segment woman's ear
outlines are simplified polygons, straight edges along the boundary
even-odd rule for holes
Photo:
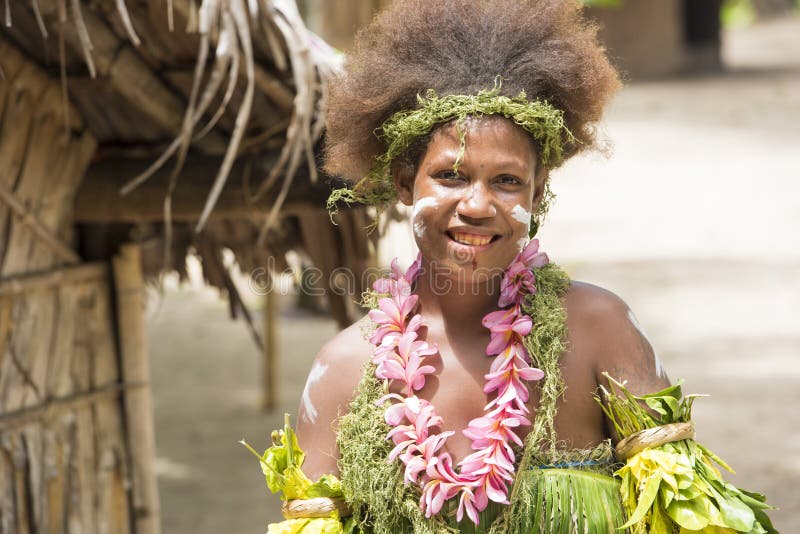
[[[413,186],[415,177],[415,173],[412,165],[407,162],[400,160],[394,160],[391,166],[391,172],[398,200],[405,205],[410,206],[413,204]]]
[[[538,162],[536,167],[534,181],[534,192],[531,212],[535,214],[544,195],[546,184],[549,179],[549,169],[540,162]]]

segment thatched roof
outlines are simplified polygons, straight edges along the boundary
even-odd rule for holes
[[[293,0],[17,0],[5,3],[4,24],[0,31],[0,48],[21,53],[26,62],[64,86],[64,122],[73,131],[89,131],[99,146],[75,201],[75,222],[81,224],[79,248],[84,259],[108,256],[119,242],[132,237],[152,246],[153,273],[165,264],[182,272],[185,252],[191,246],[202,255],[209,282],[224,288],[230,285],[221,269],[221,248],[232,248],[244,272],[265,264],[266,257],[274,257],[281,268],[285,250],[302,249],[323,271],[344,265],[359,273],[366,265],[370,250],[360,226],[368,223],[365,212],[345,213],[339,228],[324,224],[322,202],[330,187],[328,177],[317,177],[316,153],[323,128],[324,79],[339,64],[340,56],[305,28]],[[15,77],[0,52],[0,85],[4,77],[13,84]],[[80,117],[68,117],[70,108]]]

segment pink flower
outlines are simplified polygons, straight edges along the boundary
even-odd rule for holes
[[[429,429],[442,425],[442,418],[436,414],[432,405],[415,397],[409,397],[406,401],[413,399],[413,402],[405,402],[403,415],[410,423],[405,425],[397,423],[387,435],[387,439],[391,439],[396,445],[388,455],[387,462],[391,462],[399,456],[406,464],[413,459],[413,454],[424,452],[417,448],[416,444],[425,442],[429,437]],[[387,411],[386,419],[395,421],[398,419],[397,412],[391,409],[404,404],[396,404]],[[419,411],[414,410],[415,404]],[[427,468],[427,464],[424,464],[423,468]],[[387,415],[391,412],[391,416]]]
[[[373,284],[373,290],[381,294],[410,294],[410,286],[416,278],[419,272],[421,265],[421,253],[417,257],[404,274],[399,267],[399,263],[396,257],[391,263],[391,271],[388,277],[377,279]]]
[[[526,360],[528,356],[527,351],[521,343],[510,343],[505,349],[494,358],[490,366],[489,374],[492,374],[506,368],[511,365],[515,365],[519,367],[526,365]]]
[[[507,310],[500,310],[487,314],[482,321],[483,326],[490,330],[491,339],[486,349],[487,355],[493,355],[498,354],[503,351],[512,340],[515,335],[521,338],[529,333],[532,328],[532,319],[527,315],[522,313],[518,304]]]
[[[421,268],[422,256],[419,252],[417,256],[408,268],[404,276],[404,277],[411,285],[418,275]]]
[[[408,446],[406,450],[400,457],[406,466],[404,477],[405,483],[416,483],[420,473],[424,472],[430,476],[428,473],[432,471],[435,473],[435,467],[440,460],[436,453],[444,446],[444,441],[455,432],[449,431],[428,436],[425,440],[417,444],[412,444]]]
[[[394,404],[386,411],[385,417],[386,423],[393,427],[387,435],[387,439],[391,439],[397,444],[407,440],[422,441],[426,439],[431,428],[440,426],[444,420],[435,412],[435,408],[426,400],[413,396],[403,398],[396,394],[390,394],[383,397],[379,402],[388,398],[400,398],[401,402]],[[404,419],[408,421],[408,425],[400,425]]]
[[[470,487],[462,487],[457,514],[457,521],[461,521],[465,512],[470,519],[478,526],[479,520],[478,513],[486,508],[488,504],[485,491],[480,491],[477,495]]]
[[[395,280],[388,278],[380,278],[374,281],[372,287],[375,292],[382,294],[390,294],[392,290],[396,283]]]
[[[493,472],[499,472],[506,471],[513,472],[515,456],[510,446],[503,440],[490,440],[488,445],[482,447],[462,460],[459,464],[463,472],[468,472],[475,475],[483,475]]]
[[[370,338],[370,343],[376,345],[381,343],[384,336],[393,332],[402,333],[405,331],[406,320],[408,315],[412,310],[416,304],[418,299],[418,295],[408,295],[410,296],[399,298],[395,297],[391,298],[381,298],[378,302],[379,309],[370,311],[368,315],[372,321],[379,326]]]
[[[424,511],[427,518],[439,513],[444,503],[458,493],[461,485],[457,482],[450,482],[445,476],[432,477],[425,483],[420,500],[420,506]],[[441,456],[449,458],[446,453]]]
[[[405,417],[406,403],[411,401],[413,399],[420,400],[414,397],[405,398],[395,393],[391,393],[382,397],[376,401],[376,405],[379,406],[383,405],[388,399],[397,399],[399,402],[392,404],[386,411],[384,415],[385,421],[388,425],[394,427],[400,424]]]
[[[507,405],[502,405],[482,417],[473,419],[461,433],[472,440],[472,448],[478,450],[487,447],[495,440],[507,441],[512,440],[519,445],[523,444],[521,438],[512,430],[521,426],[530,426],[530,422],[522,411]]]
[[[508,267],[501,283],[501,295],[498,302],[499,307],[504,307],[510,304],[520,302],[525,293],[536,293],[535,278],[530,269],[541,267],[549,263],[549,259],[545,253],[538,252],[539,243],[538,239],[532,239],[528,244],[517,256]]]
[[[510,504],[507,499],[508,491],[507,483],[499,472],[492,472],[483,478],[483,484],[482,488],[489,500],[502,504]],[[512,478],[509,473],[508,475],[511,479]],[[511,470],[513,473],[513,465]]]
[[[397,258],[393,259],[391,263],[391,271],[390,278],[397,281],[404,280],[410,284],[415,280],[420,270],[422,257],[420,252],[415,259],[409,266],[405,273],[399,268],[399,263]]]
[[[484,387],[484,393],[490,393],[496,390],[498,391],[497,404],[506,404],[516,399],[523,403],[527,402],[529,398],[529,394],[527,386],[523,382],[523,380],[528,381],[543,379],[544,374],[541,370],[531,367],[525,362],[516,358],[508,362],[510,363],[496,371],[485,375],[487,381]]]
[[[437,354],[438,350],[424,341],[415,341],[417,336],[416,332],[408,332],[399,339],[397,350],[403,364],[403,374],[399,377],[392,378],[400,378],[405,382],[408,394],[411,395],[414,391],[422,389],[425,383],[425,375],[430,374],[435,372],[435,368],[430,365],[423,365],[423,362],[426,357]]]

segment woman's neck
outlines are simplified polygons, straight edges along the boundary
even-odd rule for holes
[[[487,313],[496,310],[500,293],[501,273],[491,277],[485,276],[473,276],[463,271],[456,274],[438,272],[423,260],[422,269],[416,281],[415,292],[418,296],[422,315],[431,318],[439,316],[449,324],[472,328],[480,325],[483,318]]]

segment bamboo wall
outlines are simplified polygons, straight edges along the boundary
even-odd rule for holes
[[[66,129],[61,87],[0,38],[0,533],[24,534],[30,532],[127,533],[133,529],[129,469],[132,463],[121,398],[123,384],[119,361],[120,347],[115,335],[112,278],[107,263],[81,264],[71,244],[73,198],[97,146],[93,137],[82,131],[81,117],[71,108],[70,129]]]

